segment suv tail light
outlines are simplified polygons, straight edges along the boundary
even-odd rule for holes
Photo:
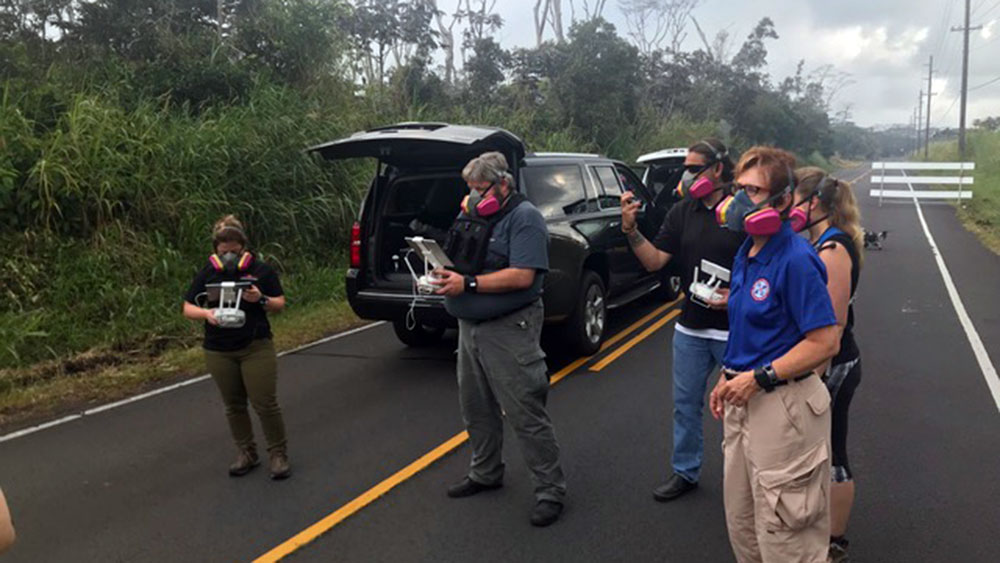
[[[359,222],[354,222],[351,228],[350,247],[350,268],[361,268],[361,227]]]

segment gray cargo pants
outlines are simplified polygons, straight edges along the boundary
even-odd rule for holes
[[[482,484],[495,484],[502,480],[504,469],[502,457],[503,417],[504,412],[517,437],[525,460],[532,474],[536,499],[563,502],[566,489],[564,476],[559,459],[559,447],[552,424],[545,407],[549,386],[543,352],[539,344],[543,319],[543,306],[540,299],[528,307],[497,319],[478,323],[459,320],[458,379],[461,409],[472,447],[472,456],[469,478]]]

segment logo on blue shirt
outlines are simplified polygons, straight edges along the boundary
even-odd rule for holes
[[[765,278],[761,278],[754,282],[751,291],[751,295],[754,300],[758,302],[764,301],[770,294],[770,284]]]

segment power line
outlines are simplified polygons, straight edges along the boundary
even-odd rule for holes
[[[985,41],[981,43],[970,51],[975,52],[983,49],[985,47],[1000,40],[1000,34],[988,41]]]
[[[974,87],[971,87],[967,90],[972,91],[973,91],[984,87],[997,82],[1000,81],[1000,76],[997,77],[984,83]]]
[[[940,37],[935,49],[935,54],[941,55],[941,51],[945,44],[951,36],[948,29],[948,23],[951,19],[952,9],[954,5],[954,2],[946,2],[945,7],[945,11],[941,20],[944,24],[943,34]]]
[[[939,123],[945,122],[950,113],[960,98],[961,97],[956,97],[946,111],[942,116],[942,117],[935,121]]]
[[[1000,5],[1000,0],[992,5],[987,11],[981,14],[976,14],[978,18],[983,18],[986,16]],[[985,0],[983,0],[979,5],[973,12],[976,13],[979,9],[985,2]]]

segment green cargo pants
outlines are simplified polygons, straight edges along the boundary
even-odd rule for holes
[[[248,398],[259,418],[268,444],[268,451],[284,450],[286,444],[285,429],[281,411],[276,398],[277,368],[277,358],[273,342],[269,339],[257,339],[244,349],[227,352],[204,350],[207,368],[220,391],[225,407],[225,411],[233,439],[240,449],[255,449],[252,426],[247,407]]]

